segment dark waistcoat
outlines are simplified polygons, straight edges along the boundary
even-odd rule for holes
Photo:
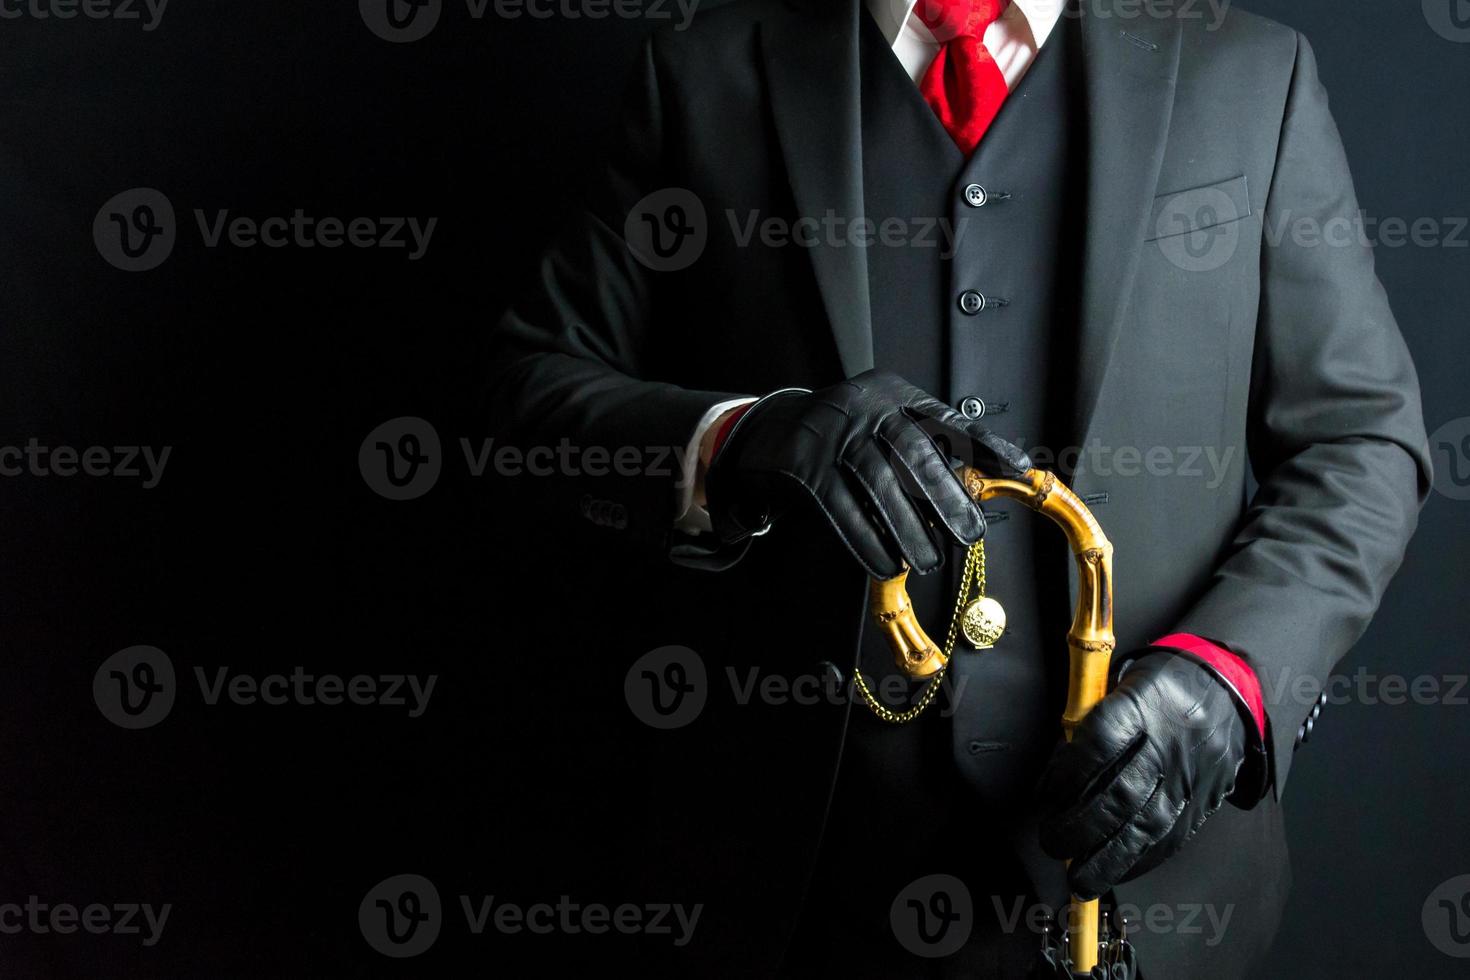
[[[894,371],[938,398],[982,417],[990,428],[1025,447],[1056,446],[1069,411],[1080,252],[1083,177],[1075,41],[1064,18],[968,160],[957,148],[868,17],[863,16],[862,135],[865,209],[876,239],[866,250],[871,296],[875,366]],[[1030,791],[1057,737],[1065,683],[1068,554],[1060,532],[1019,504],[988,502],[988,592],[1005,603],[1010,630],[993,649],[977,653],[958,640],[945,695],[917,723],[896,727],[875,719],[862,705],[854,705],[816,885],[818,901],[856,902],[869,889],[877,899],[915,874],[955,870],[955,839],[974,841],[976,885],[998,889],[1028,887],[1022,871],[1044,862],[1024,840]],[[965,553],[955,548],[944,571],[910,579],[910,593],[930,635],[943,643]],[[894,672],[891,655],[872,630],[866,630],[858,663],[865,677],[878,681]],[[863,880],[855,879],[842,855],[865,854]],[[1029,879],[1047,899],[1060,874],[1042,883]],[[1018,840],[1019,862],[1005,853],[1007,836]],[[925,838],[950,850],[914,845]]]

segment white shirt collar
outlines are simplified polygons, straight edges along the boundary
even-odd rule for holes
[[[879,26],[890,46],[894,45],[903,34],[907,32],[932,45],[936,41],[921,20],[911,15],[918,0],[866,0],[867,8]],[[1034,39],[1034,48],[1039,49],[1046,41],[1059,19],[1066,0],[1011,0],[1001,19],[1011,22],[1017,30],[1024,24]]]

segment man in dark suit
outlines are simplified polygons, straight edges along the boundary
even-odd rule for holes
[[[676,448],[686,465],[675,475],[580,467],[536,487],[545,519],[574,522],[636,567],[643,610],[723,677],[743,666],[793,677],[816,671],[837,689],[895,673],[864,619],[864,580],[912,567],[914,604],[934,632],[949,612],[966,548],[985,535],[992,592],[1005,598],[1011,626],[993,650],[956,652],[940,708],[898,727],[842,702],[806,712],[716,705],[682,742],[690,769],[720,774],[702,796],[694,775],[667,799],[680,818],[659,826],[670,872],[710,900],[690,954],[726,974],[1020,975],[1036,943],[1031,905],[1059,906],[1069,891],[1133,911],[1133,942],[1146,977],[1241,977],[1266,953],[1289,885],[1280,802],[1293,754],[1314,727],[1327,674],[1363,631],[1411,536],[1430,478],[1416,376],[1365,246],[1280,229],[1327,228],[1358,214],[1350,175],[1309,45],[1292,30],[1236,10],[1102,0],[1075,6],[999,0],[740,0],[646,44],[605,182],[543,260],[537,282],[497,327],[491,388],[499,428],[522,444]],[[1116,548],[1117,682],[1069,745],[1057,746],[1070,563],[1054,533],[1000,504],[983,512],[963,496],[947,464],[957,456],[1003,476],[1031,464],[1056,471],[1089,502]],[[949,908],[910,893],[936,874],[973,904],[963,937],[918,949],[900,918]],[[913,703],[918,691],[898,684],[891,708]]]

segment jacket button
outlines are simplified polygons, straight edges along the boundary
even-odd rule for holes
[[[959,405],[960,412],[968,419],[977,420],[985,416],[986,408],[983,400],[975,396],[968,396],[961,401]]]
[[[986,306],[986,298],[980,293],[974,290],[966,290],[959,296],[959,306],[962,312],[968,315],[974,315],[984,310]]]
[[[971,183],[965,187],[964,192],[965,201],[972,207],[982,207],[987,203],[989,196],[985,188],[981,185],[975,183]]]

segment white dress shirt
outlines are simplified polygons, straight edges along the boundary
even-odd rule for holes
[[[1059,20],[1065,0],[1012,0],[1000,16],[985,32],[983,42],[1000,69],[1010,90],[1014,90]],[[915,84],[921,80],[941,46],[914,11],[916,0],[866,0],[866,6]]]
[[[1065,0],[1011,0],[999,18],[986,29],[983,42],[1000,69],[1009,89],[1013,91],[1058,23]],[[941,46],[914,11],[917,0],[865,0],[866,6],[900,62],[916,85],[920,82]],[[695,474],[699,448],[710,426],[729,410],[751,402],[755,398],[742,398],[719,403],[711,407],[700,420],[686,448],[685,461],[676,509],[676,529],[692,533],[711,530],[707,510],[694,504]]]

